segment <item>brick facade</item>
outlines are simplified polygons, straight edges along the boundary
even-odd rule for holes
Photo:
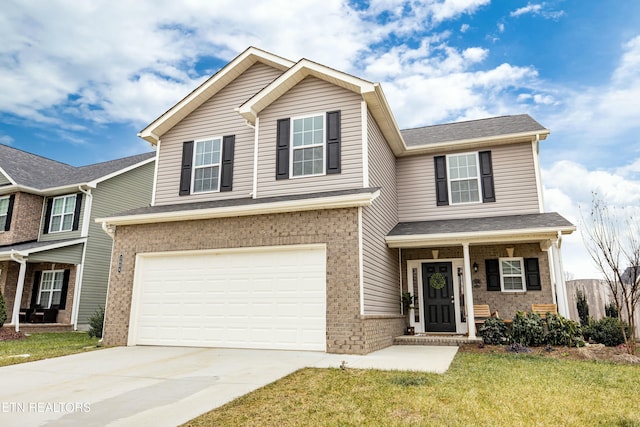
[[[15,193],[15,198],[11,223],[10,230],[6,232],[0,232],[0,246],[29,241],[33,241],[38,238],[43,206],[43,197],[21,192]]]
[[[472,272],[472,280],[480,280],[479,284],[473,285],[473,304],[488,304],[492,312],[497,310],[502,318],[512,318],[516,311],[530,311],[532,303],[553,303],[553,294],[551,286],[548,252],[542,251],[539,244],[526,244],[490,245],[470,246],[470,263],[478,263],[478,273]],[[514,247],[514,257],[531,258],[538,258],[539,262],[541,285],[542,291],[510,292],[487,291],[485,264],[485,259],[496,259],[502,257],[507,257],[506,247]],[[457,247],[403,249],[402,253],[403,283],[403,289],[407,289],[406,276],[406,260],[433,259],[432,249],[438,249],[438,259],[463,259],[463,247]]]
[[[172,251],[325,243],[327,250],[326,279],[327,283],[327,322],[326,331],[328,352],[362,354],[391,344],[392,336],[380,338],[384,334],[402,330],[397,319],[381,320],[376,323],[363,319],[360,315],[360,298],[358,208],[338,209],[214,219],[122,226],[117,226],[113,250],[113,259],[117,260],[122,254],[122,270],[118,272],[118,261],[113,262],[106,308],[104,339],[105,345],[127,345],[135,260],[137,253]]]

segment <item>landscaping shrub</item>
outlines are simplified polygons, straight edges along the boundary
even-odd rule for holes
[[[496,318],[487,318],[478,331],[478,335],[483,338],[483,341],[485,344],[496,345],[502,344],[507,341],[508,333],[508,328],[502,319]]]
[[[589,322],[589,309],[587,300],[583,291],[581,290],[576,290],[576,304],[579,317],[581,326],[586,326]]]
[[[6,308],[5,301],[3,296],[1,292],[0,293],[0,327],[2,327],[7,319]]]
[[[612,301],[605,305],[605,316],[607,317],[614,318],[618,318],[618,310],[616,306],[615,302]]]
[[[628,325],[617,318],[609,317],[605,317],[597,321],[592,321],[589,326],[585,328],[584,335],[585,339],[594,341],[598,343],[603,344],[606,346],[616,346],[624,343],[624,338],[621,327],[624,325],[628,337],[629,330]]]
[[[511,327],[510,342],[513,343],[518,343],[527,346],[539,346],[545,342],[545,337],[543,321],[537,313],[526,313],[518,311],[514,317]]]
[[[559,315],[550,313],[546,316],[547,332],[545,338],[546,343],[550,345],[576,347],[584,345],[584,341],[582,338],[582,331],[579,324],[572,320],[563,317]]]
[[[92,337],[102,338],[103,332],[104,314],[104,308],[99,307],[89,319],[89,325],[90,327],[88,333],[89,336]]]
[[[531,351],[528,347],[522,344],[518,343],[512,343],[505,348],[506,351],[512,353],[530,353]]]

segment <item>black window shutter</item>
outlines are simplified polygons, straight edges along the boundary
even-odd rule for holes
[[[223,139],[222,160],[221,169],[221,180],[220,191],[232,191],[233,170],[235,135],[231,135],[229,136],[224,136]]]
[[[63,282],[61,290],[61,295],[60,302],[58,306],[58,309],[65,309],[66,303],[66,299],[67,295],[70,276],[70,271],[69,269],[65,269],[63,275]]]
[[[440,206],[449,204],[448,199],[448,186],[447,181],[446,160],[446,156],[434,156],[435,169],[436,191],[437,205]]]
[[[333,111],[326,114],[327,120],[326,128],[327,136],[327,143],[326,150],[327,154],[326,165],[326,174],[335,174],[341,172],[341,111]]]
[[[189,195],[191,191],[191,180],[193,157],[193,149],[194,141],[188,141],[183,143],[182,160],[179,193],[180,196]]]
[[[276,166],[276,180],[285,179],[289,179],[289,155],[290,133],[290,118],[285,119],[280,119],[277,121]]]
[[[479,152],[480,170],[482,190],[482,196],[483,202],[494,202],[496,201],[494,189],[494,184],[492,168],[492,164],[491,151],[482,151],[484,152]]]
[[[8,205],[6,219],[4,230],[5,231],[9,231],[10,229],[11,222],[12,218],[12,214],[15,198],[15,194],[11,194],[13,195],[10,195]]]
[[[36,306],[39,290],[40,285],[41,271],[38,271],[34,272],[34,280],[32,290],[31,300],[31,304],[30,308],[34,308]]]
[[[486,259],[485,262],[486,277],[487,283],[487,291],[501,291],[499,261],[498,259]]]
[[[78,230],[79,226],[82,201],[83,197],[82,193],[78,193],[76,196],[76,202],[75,206],[73,224],[72,229],[73,231]]]
[[[527,290],[536,291],[541,291],[541,282],[540,277],[539,262],[538,258],[524,258],[525,268],[525,272],[526,278]]]
[[[49,233],[49,229],[51,217],[53,201],[53,198],[49,198],[47,201],[47,207],[46,205],[44,224],[43,230],[43,234],[47,234]]]

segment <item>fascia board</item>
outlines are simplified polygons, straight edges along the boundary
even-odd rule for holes
[[[138,133],[139,137],[155,145],[164,133],[222,89],[243,72],[257,62],[261,62],[284,71],[295,64],[291,61],[256,48],[250,47],[242,53],[184,98]]]
[[[1,166],[0,169],[0,173],[6,177],[12,185],[17,185],[15,181]]]
[[[432,154],[446,151],[471,149],[492,146],[504,145],[519,142],[529,142],[534,140],[538,137],[540,140],[544,140],[551,132],[547,129],[543,130],[501,135],[488,137],[448,141],[425,145],[417,146],[408,146],[405,152],[398,154],[398,156],[406,156],[424,154]]]
[[[557,227],[539,228],[515,230],[504,230],[481,232],[459,233],[446,233],[422,235],[387,236],[385,239],[389,248],[401,248],[439,245],[443,246],[458,245],[464,243],[501,243],[525,241],[536,241],[557,238],[557,233],[570,234],[576,230],[575,226],[568,227]]]
[[[150,158],[145,160],[121,169],[104,176],[98,178],[94,180],[87,183],[88,187],[94,188],[100,183],[140,167],[153,162],[156,160],[156,156]]]
[[[374,199],[380,194],[379,189],[373,193],[330,197],[314,198],[292,201],[255,204],[251,205],[189,210],[114,217],[96,218],[95,223],[106,223],[111,226],[183,221],[219,218],[235,216],[244,216],[326,209],[332,209],[365,206],[369,206]]]

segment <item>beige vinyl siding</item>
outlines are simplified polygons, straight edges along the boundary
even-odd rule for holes
[[[68,193],[68,194],[50,197],[45,198],[42,213],[42,217],[40,227],[40,234],[39,241],[54,241],[81,237],[81,233],[82,231],[84,214],[87,202],[87,198],[85,194],[79,192],[77,193]],[[52,232],[44,233],[44,229],[46,210],[47,204],[50,199],[67,195],[71,195],[73,194],[82,194],[81,208],[79,218],[78,229],[70,231]]]
[[[0,173],[0,186],[10,185],[11,183],[10,181],[4,174]]]
[[[163,136],[160,143],[155,205],[162,205],[234,198],[250,197],[253,186],[254,131],[235,110],[239,106],[282,73],[281,71],[260,63],[256,63],[218,93],[203,104]],[[233,190],[229,192],[216,192],[178,196],[181,170],[183,142],[212,137],[220,137],[235,134],[234,163],[233,168]]]
[[[263,111],[259,117],[258,198],[266,197],[358,188],[363,186],[362,179],[362,138],[361,97],[355,93],[313,77],[307,77]],[[299,177],[280,180],[275,180],[277,120],[282,119],[326,112],[341,110],[341,173],[319,176]]]
[[[371,114],[368,114],[367,122],[368,134],[368,150],[370,177],[370,186],[380,187],[380,195],[372,204],[362,209],[363,251],[364,306],[364,314],[398,314],[400,310],[400,301],[398,259],[398,251],[387,247],[385,236],[397,223],[398,216],[396,186],[396,159],[381,133]]]
[[[95,218],[106,217],[128,210],[149,205],[151,201],[152,187],[154,168],[154,161],[105,181],[98,184],[97,188],[92,191],[93,197],[91,217],[83,271],[78,318],[78,325],[88,324],[88,319],[95,311],[99,307],[105,306],[112,252],[112,239],[102,230],[101,225],[95,222]]]
[[[446,219],[465,217],[479,217],[535,213],[539,213],[539,204],[531,142],[499,146],[491,148],[496,202],[459,205],[436,206],[434,167],[434,155],[427,155],[399,158],[397,162],[398,172],[399,222]],[[451,152],[445,154],[454,154],[459,152]]]
[[[29,255],[29,262],[43,262],[52,263],[75,264],[80,264],[82,259],[83,244],[77,244],[75,245],[53,249],[46,251],[36,253]]]

